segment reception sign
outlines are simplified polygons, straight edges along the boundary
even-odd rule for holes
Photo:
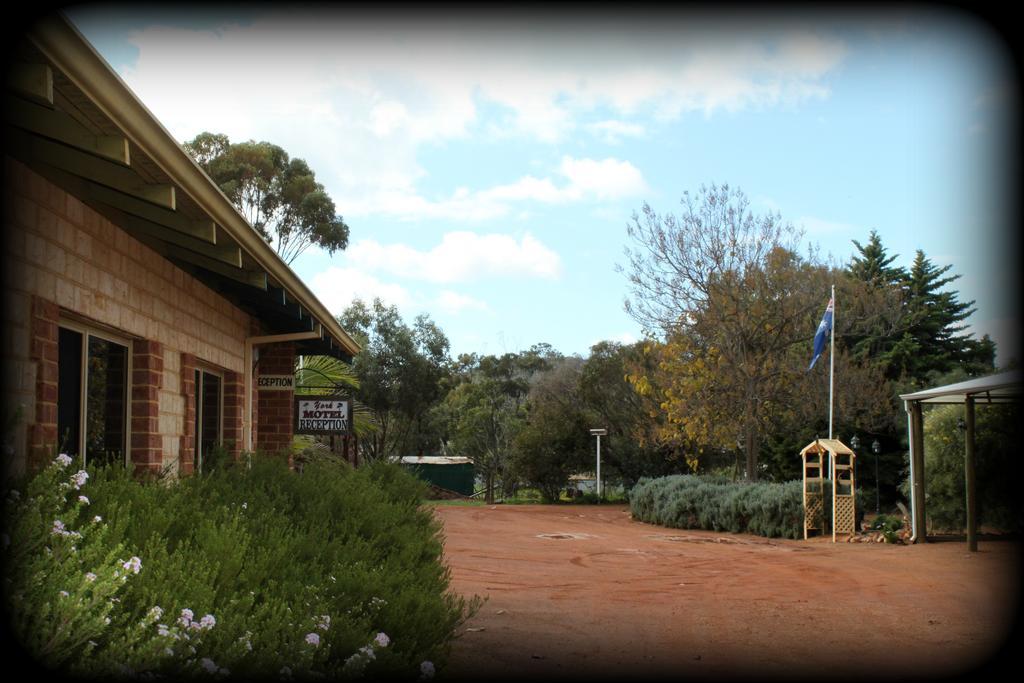
[[[295,401],[295,434],[319,435],[346,434],[351,431],[352,419],[352,403],[348,398],[333,396],[296,396]]]

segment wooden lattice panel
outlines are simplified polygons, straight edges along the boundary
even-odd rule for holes
[[[835,516],[834,529],[835,533],[853,534],[854,530],[855,522],[854,496],[836,496],[834,501],[835,507]]]
[[[823,500],[820,494],[816,496],[808,495],[806,500],[805,513],[805,529],[823,529]]]

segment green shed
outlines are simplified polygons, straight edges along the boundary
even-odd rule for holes
[[[465,457],[435,456],[406,456],[401,459],[401,464],[421,479],[432,485],[468,496],[474,494],[474,466],[471,460]]]

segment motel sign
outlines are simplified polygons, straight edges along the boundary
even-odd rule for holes
[[[340,397],[299,396],[295,398],[295,434],[320,435],[332,435],[347,434],[351,431],[352,417],[352,404],[349,399]]]

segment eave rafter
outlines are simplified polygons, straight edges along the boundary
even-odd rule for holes
[[[194,182],[190,165],[180,163],[181,148],[164,153],[160,134],[150,136],[148,111],[133,119],[131,108],[125,115],[104,96],[96,100],[94,89],[83,87],[82,74],[95,66],[90,55],[80,55],[63,40],[53,40],[48,28],[32,41],[49,63],[9,64],[4,102],[6,147],[9,154],[79,199],[144,244],[215,289],[247,304],[286,330],[317,332],[319,338],[301,343],[306,350],[352,360],[351,341],[331,318],[321,323],[317,315],[331,315],[317,306],[296,298],[281,284],[282,279],[301,293],[307,292],[290,272],[265,264],[262,253],[244,229],[239,234],[236,216],[224,212],[202,183]],[[76,109],[78,93],[65,92],[66,87],[87,89],[90,108],[93,104],[102,117]],[[185,213],[179,211],[177,192],[186,192]],[[101,118],[107,117],[114,125],[106,125]],[[148,166],[152,163],[159,170],[155,174]],[[197,208],[200,219],[190,216]],[[133,153],[140,156],[133,166]]]

